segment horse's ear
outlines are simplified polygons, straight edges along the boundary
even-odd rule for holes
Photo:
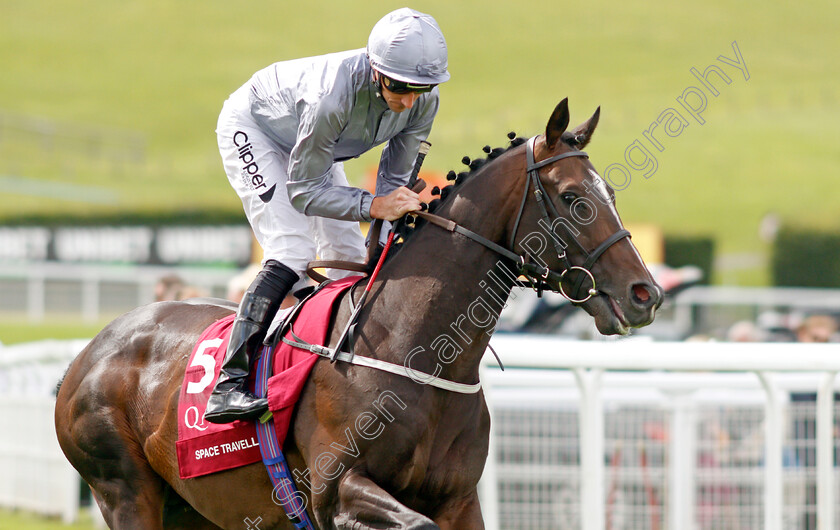
[[[550,149],[554,148],[567,128],[570,120],[568,108],[568,98],[564,98],[555,108],[547,124],[545,135],[546,146]]]
[[[591,118],[582,124],[575,128],[572,132],[577,147],[581,149],[585,147],[589,142],[593,133],[596,128],[599,121],[600,113],[600,105],[594,113]]]

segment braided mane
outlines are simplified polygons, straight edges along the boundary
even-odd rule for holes
[[[453,191],[476,173],[480,168],[506,152],[527,142],[527,138],[517,137],[516,132],[510,132],[507,136],[510,141],[508,147],[492,148],[488,145],[485,145],[482,150],[487,156],[483,158],[473,160],[468,156],[462,157],[462,163],[467,166],[470,170],[457,173],[453,170],[449,171],[446,177],[448,181],[454,181],[454,183],[443,188],[435,186],[432,191],[432,195],[440,197],[431,201],[428,206],[428,211],[434,213],[439,207],[441,202],[445,200],[449,195]],[[574,133],[566,131],[561,135],[561,140],[571,147],[577,147],[579,144],[579,139]]]
[[[468,171],[464,171],[457,173],[453,170],[449,171],[446,178],[454,183],[443,188],[435,187],[432,191],[432,195],[440,197],[429,202],[429,211],[433,213],[439,208],[441,202],[445,200],[454,190],[465,182],[470,178],[482,167],[511,149],[523,144],[528,140],[521,137],[517,137],[516,133],[510,132],[507,136],[510,141],[507,147],[492,148],[488,145],[485,145],[482,150],[487,156],[483,158],[472,159],[468,156],[464,156],[461,161],[465,165],[469,168]]]
[[[491,148],[488,144],[482,149],[486,156],[482,158],[472,159],[467,155],[460,160],[469,170],[458,172],[451,170],[447,173],[446,179],[453,183],[441,188],[436,186],[431,190],[432,195],[437,197],[428,203],[428,210],[431,214],[438,210],[443,202],[458,188],[473,176],[484,166],[508,151],[526,142],[526,138],[519,137],[513,132],[508,133],[509,144],[505,147]],[[399,230],[398,235],[405,241],[426,222],[418,219],[414,226],[410,226],[405,223],[399,223]]]
[[[428,211],[432,213],[436,212],[444,201],[457,189],[473,176],[484,166],[508,151],[525,143],[529,139],[517,136],[515,132],[509,132],[507,136],[510,143],[505,147],[492,148],[486,144],[481,150],[487,155],[482,158],[472,159],[468,156],[464,156],[461,162],[468,167],[467,171],[457,172],[451,169],[445,178],[453,183],[441,188],[436,186],[431,190],[432,195],[438,197],[428,203]],[[386,258],[386,261],[397,254],[407,240],[427,222],[418,217],[412,226],[404,222],[396,222],[397,234],[391,250]],[[560,139],[572,147],[577,147],[579,140],[574,134],[566,131]],[[380,247],[374,254],[367,264],[370,273],[378,261],[382,248]]]

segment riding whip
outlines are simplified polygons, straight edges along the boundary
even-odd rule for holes
[[[392,229],[389,234],[388,238],[376,266],[370,276],[367,284],[362,294],[334,348],[331,353],[330,362],[335,362],[336,358],[348,336],[350,330],[356,321],[363,306],[365,300],[384,262],[390,248],[393,242],[396,230]],[[421,143],[414,168],[408,182],[408,187],[417,193],[421,192],[425,187],[425,182],[421,181],[417,182],[418,174],[431,145],[429,142],[421,141]],[[377,243],[371,240],[372,245]]]
[[[416,182],[422,165],[426,156],[430,150],[431,144],[423,139],[420,144],[420,145],[414,168],[407,184],[408,189],[413,189]]]

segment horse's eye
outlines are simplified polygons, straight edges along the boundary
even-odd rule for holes
[[[566,192],[562,194],[561,193],[561,198],[566,204],[570,205],[577,199],[577,195],[571,192]]]

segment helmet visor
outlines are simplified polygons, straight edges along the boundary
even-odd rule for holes
[[[429,92],[437,86],[437,84],[418,84],[392,79],[380,73],[381,82],[383,87],[389,91],[396,94],[419,93],[425,93]]]

